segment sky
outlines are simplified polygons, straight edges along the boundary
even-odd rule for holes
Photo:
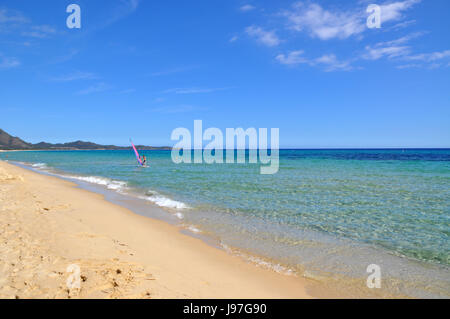
[[[281,148],[450,147],[450,4],[449,0],[343,1],[324,0],[316,1],[196,0],[192,1],[98,0],[0,0],[0,128],[29,142],[62,142],[86,140],[104,144],[128,145],[129,137],[137,144],[160,146],[176,144],[170,138],[171,132],[179,126],[193,130],[193,120],[203,120],[203,128],[279,128]],[[81,29],[69,29],[66,24],[68,5],[74,3],[81,7]],[[372,3],[381,7],[381,28],[368,28],[366,7]]]

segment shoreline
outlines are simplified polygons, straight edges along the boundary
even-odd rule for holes
[[[415,280],[404,280],[396,277],[383,284],[383,289],[367,289],[366,284],[366,276],[362,275],[353,276],[329,271],[324,264],[319,264],[319,268],[303,267],[303,263],[309,260],[300,261],[300,267],[271,258],[270,255],[259,254],[238,245],[235,247],[228,241],[223,242],[214,232],[205,231],[200,227],[200,232],[190,229],[189,225],[197,227],[195,221],[193,224],[182,222],[178,212],[166,208],[137,196],[133,189],[129,192],[118,192],[115,187],[106,187],[104,183],[74,177],[64,171],[41,169],[40,163],[33,165],[28,165],[24,162],[0,161],[0,164],[4,163],[30,173],[68,183],[74,189],[78,189],[100,197],[106,202],[122,209],[133,215],[169,226],[171,230],[188,237],[197,239],[201,244],[225,253],[229,257],[237,258],[239,261],[270,273],[289,278],[298,282],[307,295],[300,298],[413,298],[431,296],[441,298],[448,295],[443,284],[438,285],[428,292],[427,283]],[[386,254],[382,251],[383,255],[376,255],[382,258],[384,265],[392,267],[392,262],[407,263],[408,269],[413,270],[412,274],[420,280],[416,275],[422,274],[422,269],[410,268],[410,265],[421,261],[410,260]],[[349,260],[350,265],[360,259],[360,253],[371,260],[369,252],[372,248],[364,245],[365,250],[348,242],[344,243],[345,249],[354,251],[357,247],[355,259]],[[445,279],[438,273],[428,272],[427,278]],[[269,298],[299,298],[299,297],[278,297],[268,297]],[[205,295],[200,298],[220,298]],[[425,295],[421,293],[420,289],[426,289]],[[392,276],[393,272],[386,274],[384,276]],[[2,280],[0,272],[0,290]],[[380,251],[374,251],[371,253],[380,253]],[[230,298],[239,298],[232,295]],[[2,204],[0,196],[0,209]],[[124,219],[120,223],[128,221]],[[335,258],[333,254],[329,258]],[[231,261],[230,266],[235,265]],[[49,181],[45,179],[44,184]]]
[[[0,272],[0,297],[5,298],[124,298],[129,297],[148,298],[312,298],[313,280],[280,274],[257,266],[209,245],[197,238],[183,233],[180,228],[162,221],[139,215],[125,208],[109,202],[103,196],[80,188],[74,183],[55,177],[41,174],[0,161],[0,196],[2,219],[0,226],[3,231],[4,240],[0,246],[4,271]],[[66,272],[67,265],[80,264],[83,281],[80,289],[67,289],[65,282],[70,274]],[[127,269],[128,278],[124,278],[124,272],[121,268]],[[10,234],[19,234],[18,238],[12,238]]]

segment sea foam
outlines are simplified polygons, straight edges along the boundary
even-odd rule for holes
[[[151,196],[143,196],[139,198],[141,198],[152,202],[157,205],[161,207],[163,207],[175,209],[184,209],[189,208],[186,204],[178,201],[176,201],[166,197],[155,192],[151,192]]]
[[[33,168],[42,169],[47,168],[47,165],[44,163],[35,163],[31,165]]]
[[[126,182],[121,181],[117,181],[106,178],[94,176],[65,176],[65,177],[82,181],[90,183],[104,186],[109,189],[119,191],[125,188],[127,184]]]

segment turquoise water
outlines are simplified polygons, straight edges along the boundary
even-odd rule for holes
[[[197,229],[219,239],[225,247],[230,246],[270,258],[291,269],[302,268],[320,269],[350,275],[364,275],[363,265],[374,263],[386,264],[393,276],[402,276],[402,268],[409,267],[420,276],[436,281],[442,277],[448,279],[450,259],[450,150],[280,150],[280,171],[273,175],[259,175],[259,164],[172,164],[170,151],[142,151],[150,160],[150,168],[138,167],[132,151],[53,151],[0,153],[0,159],[32,164],[37,168],[51,171],[101,185],[113,191],[132,194],[163,207]],[[449,290],[448,281],[441,284],[439,292],[445,295]],[[427,266],[432,266],[432,275],[427,272]]]

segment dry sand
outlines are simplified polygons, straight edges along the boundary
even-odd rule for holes
[[[124,208],[106,201],[103,196],[77,188],[75,184],[53,177],[40,174],[0,161],[0,298],[306,298],[311,297],[306,290],[307,281],[297,277],[283,275],[259,267],[206,244],[199,239],[180,233],[179,229],[162,221],[140,216]],[[67,272],[67,267],[74,264],[81,269],[81,288],[68,288],[66,283],[71,273]]]

